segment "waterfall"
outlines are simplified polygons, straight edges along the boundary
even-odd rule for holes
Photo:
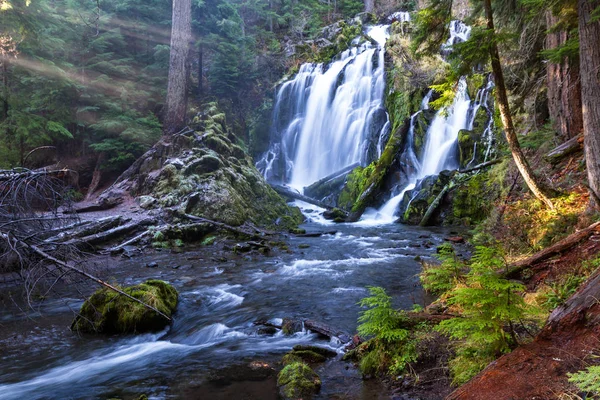
[[[404,152],[401,157],[404,163],[413,166],[413,171],[403,189],[393,196],[375,213],[365,214],[362,220],[367,221],[373,218],[380,223],[391,222],[395,220],[398,207],[407,192],[415,188],[418,181],[429,175],[436,175],[447,169],[455,169],[459,166],[456,154],[456,149],[459,131],[463,129],[472,129],[478,108],[487,103],[487,97],[493,85],[489,79],[486,88],[480,89],[476,99],[472,103],[467,92],[467,84],[465,76],[460,78],[454,100],[451,106],[444,110],[439,110],[436,114],[427,131],[425,144],[420,161],[414,153],[414,134],[416,119],[421,112],[428,109],[432,93],[431,90],[424,98],[419,111],[411,116],[409,129]],[[460,21],[452,21],[450,25],[450,38],[442,47],[441,54],[447,54],[454,44],[468,40],[471,28]],[[492,120],[486,129],[490,138],[486,157],[491,147],[491,128]]]
[[[272,141],[271,147],[256,165],[268,180],[279,180],[300,190],[318,180],[357,162],[364,166],[381,154],[390,129],[388,116],[383,106],[383,95],[385,86],[384,71],[384,46],[389,34],[387,25],[368,26],[366,33],[376,44],[367,41],[362,45],[351,47],[328,65],[308,63],[303,64],[295,77],[281,86],[276,96],[273,116]]]

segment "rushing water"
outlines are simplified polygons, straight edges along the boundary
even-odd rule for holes
[[[283,253],[276,256],[240,256],[225,262],[215,261],[199,252],[153,254],[128,260],[117,260],[120,269],[110,272],[120,283],[133,284],[150,277],[170,281],[180,292],[180,300],[172,328],[162,333],[120,337],[80,337],[68,329],[73,313],[60,302],[48,303],[43,309],[43,317],[31,320],[19,316],[18,310],[2,312],[0,323],[0,399],[78,399],[118,397],[126,399],[145,392],[152,398],[227,399],[236,398],[277,399],[275,378],[261,382],[240,378],[214,378],[240,370],[252,360],[264,360],[273,363],[298,343],[316,343],[336,349],[341,346],[307,332],[285,337],[280,333],[270,336],[258,333],[253,321],[287,317],[315,319],[351,333],[355,331],[359,308],[356,303],[367,294],[366,287],[371,285],[382,286],[394,297],[395,306],[407,308],[424,301],[416,275],[421,267],[414,257],[429,257],[441,240],[441,235],[427,230],[396,225],[366,227],[344,224],[327,227],[309,222],[305,227],[308,231],[337,229],[339,233],[315,238],[291,237],[289,243],[294,254]],[[357,372],[338,361],[330,361],[317,369],[324,382],[319,398],[325,399],[333,397],[367,399],[385,398],[385,393],[375,382],[363,382]],[[148,261],[157,261],[159,268],[144,268]],[[81,303],[72,299],[70,306],[76,310]]]
[[[383,105],[383,92],[385,87],[384,70],[384,45],[388,37],[388,25],[369,26],[365,31],[378,45],[367,42],[361,45],[355,45],[340,55],[338,59],[328,65],[307,63],[302,65],[294,78],[281,86],[276,97],[273,120],[272,144],[270,149],[256,165],[268,180],[280,180],[299,189],[357,162],[365,164],[381,154],[383,143],[381,138],[389,133],[389,121]]]
[[[457,148],[458,133],[463,129],[472,129],[477,111],[481,107],[488,107],[488,98],[494,85],[490,78],[486,85],[478,91],[477,96],[473,101],[468,97],[466,80],[463,76],[458,83],[453,103],[446,109],[442,109],[437,112],[427,131],[424,148],[420,160],[414,152],[414,134],[416,119],[423,110],[428,110],[432,92],[430,91],[425,97],[419,111],[411,116],[409,129],[404,152],[401,157],[403,164],[412,166],[412,172],[408,177],[408,181],[402,183],[403,187],[384,204],[379,210],[366,213],[362,218],[365,223],[391,222],[395,220],[398,212],[398,207],[406,193],[414,189],[417,185],[418,181],[429,175],[436,175],[445,170],[458,169]],[[472,28],[459,21],[452,21],[450,25],[450,36],[448,40],[442,47],[442,54],[446,54],[451,50],[453,45],[468,40]],[[483,134],[483,140],[486,144],[485,162],[491,152],[493,135],[492,136],[493,119],[489,118]],[[475,157],[477,147],[473,152]],[[489,115],[489,108],[485,108]]]

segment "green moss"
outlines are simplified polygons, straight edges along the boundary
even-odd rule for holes
[[[309,399],[320,390],[321,381],[316,373],[307,365],[301,362],[293,362],[284,367],[284,369],[279,373],[277,383],[280,388],[280,393],[284,399]]]
[[[207,236],[201,241],[201,245],[204,246],[209,246],[213,244],[217,238],[216,236]]]
[[[301,363],[303,360],[297,355],[292,352],[288,353],[282,358],[282,364],[285,366],[295,363]]]
[[[368,179],[375,170],[375,163],[373,163],[364,168],[360,167],[355,168],[346,178],[346,182],[338,198],[338,203],[343,209],[350,210],[360,195],[365,190]]]
[[[74,321],[71,328],[76,331],[83,332],[110,333],[137,333],[160,330],[169,323],[166,319],[143,305],[107,288],[102,288],[95,292],[82,306],[78,316]],[[170,284],[159,280],[149,280],[141,284],[122,289],[126,293],[157,309],[166,315],[170,317],[175,310],[177,303],[178,293]]]
[[[295,350],[290,354],[292,354],[298,357],[302,360],[306,362],[313,363],[318,363],[326,361],[326,357],[311,350]]]

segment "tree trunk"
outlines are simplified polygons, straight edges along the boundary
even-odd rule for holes
[[[170,56],[170,60],[166,106],[166,114],[163,129],[163,135],[172,135],[180,130],[184,127],[187,108],[187,94],[190,66],[189,60],[191,36],[191,0],[173,0],[172,26]]]
[[[520,147],[512,119],[500,59],[498,48],[495,39],[495,31],[493,19],[493,13],[491,4],[491,0],[484,0],[484,5],[488,28],[494,36],[490,48],[491,61],[496,85],[496,97],[500,113],[504,128],[505,136],[516,165],[525,182],[535,197],[544,203],[551,209],[554,209],[553,204],[546,192],[538,182],[531,168]]]
[[[198,51],[198,80],[197,95],[198,99],[201,99],[204,93],[203,92],[203,71],[204,67],[203,58],[203,45],[204,44],[200,43]]]
[[[365,0],[365,12],[370,13],[372,13],[374,10],[374,0]]]
[[[580,61],[582,96],[584,141],[584,145],[589,186],[596,198],[600,197],[600,23],[598,19],[592,20],[592,12],[600,6],[600,0],[578,0],[580,48]]]
[[[563,142],[578,135],[583,129],[583,120],[581,102],[581,83],[579,75],[579,65],[577,61],[566,58],[557,64],[549,62],[547,66],[548,101],[549,110],[553,120],[553,125]],[[562,30],[560,31],[548,33],[546,40],[546,49],[555,49],[565,44],[570,37],[568,30]],[[546,16],[547,25],[549,29],[558,24],[560,21],[559,17],[554,16],[551,11],[547,11]]]

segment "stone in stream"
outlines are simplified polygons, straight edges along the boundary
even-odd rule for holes
[[[318,375],[307,365],[301,362],[296,361],[286,365],[279,374],[277,383],[279,387],[279,392],[281,397],[286,400],[297,399],[311,399],[315,394],[319,392],[321,385],[321,381]]]
[[[108,288],[102,288],[95,292],[82,306],[78,316],[73,321],[71,329],[78,332],[111,334],[118,333],[140,333],[152,331],[159,331],[169,324],[168,320],[154,311]],[[170,317],[176,309],[178,298],[178,293],[174,287],[164,281],[156,280],[149,280],[141,284],[121,289],[126,293],[150,305]]]
[[[303,328],[303,324],[301,320],[297,320],[289,318],[283,318],[282,326],[282,330],[284,334],[289,335],[291,335],[295,333],[302,332]]]

